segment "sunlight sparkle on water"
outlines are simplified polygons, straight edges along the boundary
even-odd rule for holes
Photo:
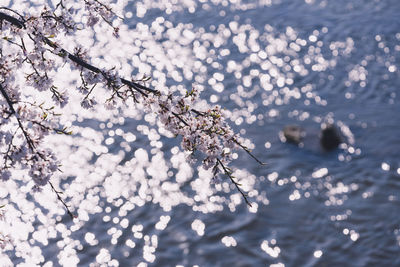
[[[270,242],[266,240],[262,242],[261,247],[262,250],[266,253],[273,258],[277,258],[279,255],[281,251],[279,247],[274,245],[276,244],[276,243],[275,239],[272,239]]]
[[[200,236],[203,236],[204,235],[205,225],[201,220],[197,219],[193,221],[191,225],[192,229]]]
[[[320,258],[323,254],[324,253],[320,250],[316,250],[316,252],[315,250],[313,254],[315,258]]]
[[[312,173],[312,177],[315,178],[321,178],[327,175],[328,173],[328,169],[326,168],[323,168],[319,169]]]
[[[387,171],[391,170],[390,169],[390,165],[388,163],[384,162],[381,164],[381,166],[382,170]]]
[[[237,245],[237,243],[234,237],[230,236],[224,236],[221,240],[222,243],[227,247],[236,247]]]

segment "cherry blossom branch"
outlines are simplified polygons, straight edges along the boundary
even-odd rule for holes
[[[77,56],[70,53],[64,49],[59,47],[53,42],[46,37],[43,38],[45,43],[55,49],[59,49],[59,55],[66,56],[73,62],[82,67],[95,73],[103,73],[103,71],[96,67],[86,62]],[[148,95],[142,91],[146,91],[152,93],[159,94],[159,91],[144,86],[132,81],[127,80],[123,78],[120,78],[121,82],[125,85],[134,89],[140,93],[144,96]],[[19,28],[24,27],[24,22],[14,18],[4,13],[0,12],[0,19],[5,19]],[[265,166],[265,163],[261,162],[257,157],[252,154],[250,150],[235,139],[232,140],[243,149],[246,153],[260,164]],[[195,114],[203,116],[205,114],[194,109],[191,109]],[[172,113],[181,121],[187,125],[179,116],[177,113]]]
[[[28,134],[25,130],[19,117],[18,117],[16,112],[13,106],[13,102],[10,99],[7,93],[1,84],[0,85],[0,91],[3,96],[5,99],[10,109],[11,113],[11,115],[15,115],[16,118],[18,123],[19,127],[23,133],[24,137],[25,136],[27,143],[29,147],[32,152],[34,151],[35,146]]]
[[[60,48],[57,44],[53,42],[48,38],[43,36],[43,40],[46,44],[55,49],[59,49],[59,56],[66,56],[73,62],[82,67],[95,73],[103,73],[103,71],[96,67],[86,62],[85,61],[62,48]],[[126,85],[133,88],[143,95],[147,95],[142,91],[146,91],[152,93],[158,93],[158,91],[141,85],[138,83],[121,78],[121,82]],[[15,26],[19,28],[25,28],[25,23],[22,21],[0,11],[0,20],[5,20],[9,22]]]
[[[24,21],[22,21],[11,16],[2,12],[0,12],[0,20],[5,20],[9,22],[15,26],[19,28],[23,28],[25,27],[24,25]],[[9,10],[8,8],[7,10]]]
[[[38,125],[39,127],[48,131],[53,131],[58,134],[71,135],[72,133],[72,131],[68,131],[67,132],[66,127],[62,129],[56,128],[51,127],[44,125],[40,122],[32,120],[30,120],[28,121],[35,125]]]
[[[124,79],[119,77],[110,70],[102,70],[90,64],[79,48],[73,54],[67,51],[56,43],[49,39],[49,35],[53,36],[50,31],[44,34],[35,26],[34,19],[40,19],[53,21],[55,26],[59,23],[68,30],[74,24],[68,21],[64,22],[62,16],[57,16],[45,9],[39,18],[22,19],[20,20],[0,11],[0,22],[6,21],[20,29],[29,29],[28,36],[32,41],[35,47],[40,52],[31,56],[46,63],[44,67],[32,60],[29,55],[24,59],[34,71],[27,76],[27,81],[32,82],[39,91],[48,89],[53,93],[53,97],[61,106],[66,102],[63,96],[52,83],[47,74],[51,60],[45,58],[43,51],[48,51],[63,58],[66,58],[79,67],[82,81],[81,92],[86,94],[81,103],[84,108],[89,108],[97,102],[89,97],[97,83],[103,82],[112,92],[112,96],[106,102],[112,102],[116,96],[124,101],[130,97],[136,102],[138,102],[135,92],[139,93],[145,106],[153,108],[166,128],[176,135],[182,135],[182,149],[193,153],[198,150],[207,155],[202,164],[207,169],[214,166],[214,174],[218,173],[219,165],[245,199],[246,203],[251,206],[246,196],[240,188],[238,183],[234,181],[231,170],[224,164],[231,161],[231,151],[238,148],[242,149],[260,164],[265,165],[253,155],[249,149],[238,141],[238,135],[234,133],[224,119],[220,107],[216,106],[204,112],[198,111],[190,107],[198,97],[199,91],[194,88],[184,96],[163,95],[158,91],[145,86],[137,82]],[[10,107],[11,113],[16,115],[18,123],[32,152],[34,152],[34,144],[25,130],[12,105],[13,103],[2,86],[2,93]],[[87,5],[98,5],[93,8],[100,8],[98,12],[111,12],[97,0],[84,0]],[[47,131],[52,130],[66,134],[70,134],[68,132],[44,125],[40,122],[33,120],[27,120]],[[27,53],[23,38],[21,38],[21,44],[13,42],[23,51],[23,55]],[[62,1],[56,6],[64,8]],[[44,83],[44,89],[36,83]],[[61,198],[52,185],[51,185],[60,200]],[[127,86],[127,90],[122,90],[122,86]],[[36,153],[45,160],[39,152]],[[52,52],[46,45],[53,49]],[[142,82],[146,81],[143,77]]]
[[[250,149],[242,144],[235,138],[231,138],[232,141],[240,147],[252,158],[258,163],[261,165],[265,165],[268,164],[261,161],[252,153]],[[194,109],[191,109],[191,111],[200,116],[205,116],[207,115],[203,112],[198,111]]]
[[[35,151],[35,145],[34,145],[32,140],[29,136],[29,135],[24,128],[19,117],[18,116],[13,106],[13,104],[8,95],[1,84],[0,85],[0,91],[8,104],[12,114],[16,117],[19,127],[22,131],[24,135],[28,145],[30,149],[33,153],[37,153],[39,156],[43,158],[43,155],[39,152]],[[57,199],[63,204],[71,218],[74,218],[74,216],[65,202],[61,197],[60,194],[61,192],[57,191],[54,187],[52,183],[49,181],[48,182],[53,190],[57,196]],[[70,134],[71,133],[65,131],[65,129],[59,130],[61,129],[51,129],[51,128],[44,125],[39,122],[33,121],[31,121],[32,123],[37,124],[41,127],[45,128],[48,130],[50,129],[55,131],[58,133]],[[11,141],[10,146],[13,145]],[[9,149],[8,148],[7,155],[9,151]]]
[[[3,87],[1,83],[0,84],[0,91],[5,99],[10,109],[10,113],[11,115],[16,114],[16,112],[13,106],[14,103],[12,102],[7,93]]]

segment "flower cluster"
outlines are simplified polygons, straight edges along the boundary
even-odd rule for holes
[[[1,113],[0,136],[0,171],[2,181],[11,178],[11,169],[25,169],[38,187],[47,184],[51,176],[58,168],[58,162],[52,152],[40,147],[44,136],[52,132],[56,133],[71,134],[68,130],[60,125],[54,107],[45,103],[38,103],[27,93],[22,94],[22,87],[29,86],[39,92],[49,92],[54,103],[63,108],[68,102],[68,96],[65,92],[61,92],[54,84],[52,73],[60,66],[54,59],[59,56],[66,57],[65,51],[57,45],[57,38],[61,33],[70,34],[76,31],[77,27],[72,18],[73,9],[58,8],[52,12],[49,8],[44,7],[42,11],[25,17],[10,9],[5,9],[1,14],[1,36],[3,40],[0,44],[0,109]],[[21,70],[25,71],[23,79],[18,79]]]
[[[109,6],[97,0],[84,0],[85,6],[85,8],[88,14],[88,18],[86,24],[88,27],[92,27],[99,22],[100,18],[111,26],[114,30],[114,36],[118,38],[119,29],[118,27],[114,27],[112,24],[112,18],[116,15]]]
[[[201,93],[198,89],[194,88],[183,96],[165,95],[154,95],[144,98],[144,102],[149,111],[154,112],[159,115],[160,121],[166,129],[175,135],[182,136],[182,140],[181,145],[184,150],[189,152],[188,157],[195,158],[191,156],[197,151],[202,152],[205,156],[202,162],[205,169],[213,168],[216,174],[219,170],[218,165],[230,163],[232,151],[238,147],[235,141],[238,137],[226,122],[221,110],[220,106],[215,106],[204,111],[198,111],[192,108]]]
[[[0,249],[5,249],[5,248],[8,244],[12,244],[12,240],[11,239],[7,234],[2,234],[4,233],[0,232]],[[5,218],[5,213],[4,209],[3,209],[5,205],[0,205],[0,221],[3,221]]]
[[[7,245],[12,243],[12,242],[11,238],[7,235],[4,235],[0,233],[0,247],[1,249],[5,249]]]

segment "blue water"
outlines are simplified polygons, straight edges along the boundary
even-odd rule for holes
[[[234,33],[223,46],[213,47],[212,41],[208,48],[218,52],[226,48],[232,53],[215,59],[221,66],[217,69],[225,75],[225,89],[221,94],[218,103],[230,110],[246,108],[246,104],[235,103],[229,95],[238,95],[244,102],[248,101],[256,106],[252,114],[259,116],[256,122],[240,124],[236,129],[246,129],[245,135],[255,143],[254,153],[268,166],[260,166],[242,152],[235,163],[237,167],[244,168],[257,177],[255,189],[268,198],[269,205],[259,204],[257,213],[249,213],[243,202],[233,213],[226,207],[220,212],[203,214],[194,212],[189,205],[178,205],[170,212],[171,220],[164,232],[160,235],[155,262],[150,266],[171,266],[177,264],[207,266],[263,266],[280,263],[286,266],[400,266],[400,216],[400,109],[399,105],[400,67],[400,1],[315,1],[311,5],[301,1],[280,1],[267,6],[255,4],[247,10],[209,3],[210,9],[197,8],[194,15],[185,10],[166,15],[161,9],[149,9],[140,23],[150,24],[155,17],[162,16],[174,24],[193,24],[193,32],[203,27],[206,32],[215,33],[221,24],[228,28],[230,22],[237,21],[238,25],[251,25],[252,29],[245,32],[248,39],[251,31],[256,30],[262,35],[267,32],[278,39],[291,27],[307,43],[300,51],[275,53],[275,57],[289,63],[297,59],[301,61],[309,55],[312,60],[316,47],[320,47],[320,54],[327,60],[335,60],[335,64],[322,70],[312,70],[312,64],[304,64],[308,72],[305,76],[278,66],[282,74],[293,79],[290,90],[310,84],[311,98],[302,92],[300,98],[276,102],[284,93],[278,91],[276,98],[266,104],[262,102],[269,97],[277,86],[272,91],[263,91],[259,77],[253,77],[251,86],[243,88],[244,94],[236,89],[244,82],[226,71],[229,59],[241,63],[251,52],[240,52],[233,40]],[[280,141],[279,133],[286,124],[298,124],[310,132],[318,132],[321,122],[329,119],[348,127],[354,140],[348,140],[348,147],[328,153],[321,152],[313,146],[301,148]],[[128,216],[150,228],[155,214],[162,213],[159,207],[150,204]],[[196,217],[205,224],[204,237],[192,233],[189,225]],[[242,75],[248,75],[252,69],[265,74],[260,62],[250,62],[241,69]],[[122,266],[141,262],[141,255],[133,255],[120,261]],[[236,247],[226,247],[221,240],[224,236],[232,236],[238,242]],[[254,40],[262,50],[270,44],[268,38],[259,37]],[[335,42],[346,43],[335,56],[330,45]],[[328,174],[320,178],[313,178],[313,172],[323,168],[328,169]],[[270,248],[279,247],[279,253],[275,254],[261,249],[265,240]],[[317,29],[319,45],[308,40]],[[209,65],[205,76],[212,77],[216,69]],[[272,183],[267,177],[276,171],[278,178]],[[298,189],[299,198],[292,201],[289,196]],[[206,84],[205,97],[215,92]],[[326,105],[318,103],[317,96],[326,101]],[[350,74],[352,69],[357,69],[354,80]],[[344,52],[350,41],[352,51]],[[132,28],[140,20],[132,18]],[[276,110],[277,116],[271,116],[270,110]],[[264,146],[267,141],[271,144],[269,150]],[[194,80],[185,82],[189,87]],[[364,80],[359,73],[366,73]],[[290,177],[297,177],[294,183]]]
[[[206,86],[202,97],[216,99],[216,103],[232,111],[232,126],[255,144],[253,153],[268,165],[260,166],[242,151],[232,167],[247,171],[255,182],[252,187],[260,197],[250,196],[249,200],[257,204],[257,212],[251,212],[242,200],[232,212],[225,202],[221,210],[204,212],[195,211],[195,205],[181,199],[168,210],[149,200],[122,215],[118,213],[120,205],[115,203],[119,198],[124,205],[129,202],[124,194],[109,202],[101,195],[99,206],[111,208],[108,215],[129,221],[127,228],[104,220],[104,212],[90,215],[90,220],[70,236],[82,242],[76,251],[81,267],[97,262],[96,257],[102,248],[108,249],[110,257],[122,266],[135,266],[142,262],[152,266],[269,266],[274,263],[278,266],[400,266],[400,89],[400,0],[355,0],[295,1],[276,1],[245,1],[235,4],[224,1],[197,1],[194,14],[182,3],[173,4],[171,13],[159,1],[147,10],[143,18],[135,17],[139,3],[131,2],[125,10],[134,14],[127,22],[133,31],[141,24],[150,25],[160,16],[171,23],[171,28],[190,27],[196,36],[183,46],[194,51],[196,47],[203,47],[211,61],[199,60],[206,69],[180,82],[175,81],[169,73],[166,82],[169,86],[180,84],[189,87],[194,83]],[[332,152],[325,152],[318,148],[318,133],[323,122],[333,122],[342,130],[346,145]],[[309,134],[303,148],[283,142],[278,134],[288,124],[300,124]],[[179,144],[178,140],[161,137],[165,159],[172,157],[171,148]],[[194,196],[192,182],[199,173],[195,170],[192,178],[178,186],[189,198]],[[142,225],[142,235],[157,236],[157,246],[142,237],[132,237],[133,225]],[[217,72],[222,73],[224,90],[220,92],[207,82]],[[58,265],[55,246],[41,246],[45,258]],[[219,45],[215,39],[221,24],[232,33]],[[147,140],[138,135],[132,149],[150,148]],[[99,241],[98,245],[89,245],[83,238],[86,232],[93,232]],[[127,119],[121,127],[126,132],[137,128],[137,120]],[[122,231],[116,243],[111,243],[111,234],[106,232],[113,227]],[[161,216],[169,216],[170,220],[163,230],[155,227]],[[156,42],[165,47],[169,42],[166,31],[162,31]],[[192,229],[195,219],[204,225],[204,233],[198,234]],[[144,256],[148,246],[155,247],[152,261]],[[243,50],[234,42],[240,33],[244,34]],[[110,147],[111,152],[118,153],[121,141],[117,139]],[[229,25],[235,21],[238,27],[248,25],[235,33]],[[228,197],[236,192],[233,188],[230,193],[214,192],[218,196]],[[241,68],[230,72],[230,61],[234,61]],[[262,74],[270,74],[269,82],[261,78]],[[126,242],[134,239],[135,245],[132,249]],[[170,179],[174,182],[177,170],[170,167],[174,174]],[[198,32],[211,33],[211,40]],[[283,41],[285,49],[279,50],[279,40]],[[265,49],[271,44],[275,45],[275,51]],[[206,77],[204,81],[196,80],[196,76]],[[260,47],[252,52],[254,43]],[[253,32],[258,32],[257,37],[250,37]],[[231,52],[227,55],[223,53],[224,48]],[[297,42],[293,49],[288,45]],[[298,65],[303,72],[295,70]]]
[[[194,31],[201,27],[213,32],[213,27],[222,24],[228,26],[231,21],[250,25],[261,34],[265,32],[265,24],[271,25],[273,34],[278,38],[290,27],[303,39],[308,40],[305,48],[294,54],[277,53],[276,57],[283,59],[288,56],[289,60],[304,59],[314,44],[308,41],[314,30],[319,30],[320,52],[325,59],[336,59],[336,65],[321,71],[313,71],[310,64],[305,66],[310,72],[303,76],[293,73],[294,84],[287,86],[291,89],[309,84],[313,93],[326,101],[327,105],[318,105],[311,96],[309,105],[305,103],[306,96],[302,94],[300,98],[277,104],[273,101],[266,106],[262,102],[271,92],[260,89],[247,96],[242,94],[242,100],[256,104],[253,114],[264,116],[250,125],[242,124],[237,129],[246,128],[246,136],[255,143],[254,153],[267,163],[266,167],[259,166],[243,153],[236,162],[237,166],[244,167],[257,178],[255,189],[267,195],[269,205],[260,205],[257,214],[249,213],[244,203],[233,213],[226,208],[214,214],[197,214],[185,205],[180,205],[171,210],[171,222],[159,239],[154,266],[171,266],[175,264],[207,266],[266,266],[279,262],[287,266],[400,266],[400,242],[399,238],[400,218],[400,117],[399,94],[400,78],[399,74],[400,50],[400,1],[315,1],[312,5],[301,1],[281,1],[270,6],[255,6],[245,11],[211,4],[210,10],[198,9],[193,15],[184,10],[167,16],[158,9],[149,10],[141,23],[151,22],[154,17],[163,16],[175,25],[192,23]],[[320,124],[319,118],[323,121],[328,117],[349,127],[355,141],[351,146],[361,151],[358,155],[345,149],[324,153],[313,148],[301,148],[281,142],[277,135],[286,124],[299,124],[309,132],[318,131]],[[238,93],[236,87],[242,83],[230,73],[225,73],[225,90],[221,93],[220,104],[228,109],[243,109],[246,105],[236,105],[228,95]],[[226,70],[229,59],[240,63],[249,53],[240,53],[230,37],[225,45],[214,49],[218,52],[225,48],[231,51],[231,55],[215,60]],[[205,234],[201,238],[190,233],[189,222],[198,217],[205,223]],[[346,42],[348,39],[354,43],[350,53],[339,52],[336,57],[330,48],[331,42]],[[363,66],[366,73],[365,84],[355,81],[349,81],[349,73],[356,65]],[[280,252],[275,258],[260,248],[264,240],[269,240],[269,247],[279,246]],[[237,242],[237,247],[226,247],[221,241],[222,236],[233,236]],[[259,63],[252,63],[242,69],[243,76],[254,69],[264,72]],[[328,174],[321,178],[312,178],[312,172],[322,168],[328,168]],[[260,79],[253,78],[252,86],[243,90],[248,92],[260,87]],[[269,44],[268,40],[257,37],[256,41],[262,49]],[[293,201],[288,198],[296,188],[302,197]],[[275,171],[279,175],[276,181],[271,183],[266,177]],[[297,182],[289,182],[279,185],[278,179],[286,180],[294,175]],[[293,115],[294,111],[309,113],[309,118]],[[210,65],[207,69],[207,76],[212,76],[215,71]],[[151,220],[146,213],[139,215],[140,220]],[[335,187],[347,187],[344,191],[333,193]],[[274,108],[279,115],[271,117],[268,112]],[[136,256],[120,262],[135,262]],[[387,69],[392,65],[397,68],[393,73]],[[283,74],[288,76],[294,72],[282,70]],[[267,142],[271,143],[269,150],[263,145]],[[275,240],[276,244],[271,246],[271,240]],[[218,15],[225,10],[225,16]],[[325,34],[323,28],[329,29]]]

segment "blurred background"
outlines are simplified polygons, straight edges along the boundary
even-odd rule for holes
[[[91,117],[75,118],[77,136],[65,139],[56,149],[72,151],[62,161],[65,168],[64,178],[58,183],[79,217],[72,222],[57,202],[36,196],[37,208],[32,208],[35,219],[30,221],[32,228],[21,234],[27,237],[25,248],[32,247],[29,253],[20,248],[7,254],[14,263],[31,262],[48,266],[99,266],[274,266],[400,266],[400,35],[400,2],[396,0],[262,0],[256,1],[224,0],[127,1],[124,12],[130,36],[121,35],[122,42],[134,42],[135,46],[126,62],[134,68],[134,75],[147,74],[153,78],[149,85],[159,89],[184,90],[196,86],[204,88],[202,98],[224,107],[232,127],[248,139],[246,143],[266,166],[260,166],[243,151],[231,165],[253,204],[251,208],[246,205],[240,195],[224,176],[214,182],[211,175],[196,165],[189,165],[179,147],[180,141],[157,128],[154,116],[134,109],[123,108],[106,118]],[[335,124],[344,142],[338,149],[327,152],[319,147],[320,126],[325,123]],[[293,124],[301,126],[307,134],[302,145],[288,144],[280,136],[284,126]],[[26,197],[13,195],[14,202]]]

